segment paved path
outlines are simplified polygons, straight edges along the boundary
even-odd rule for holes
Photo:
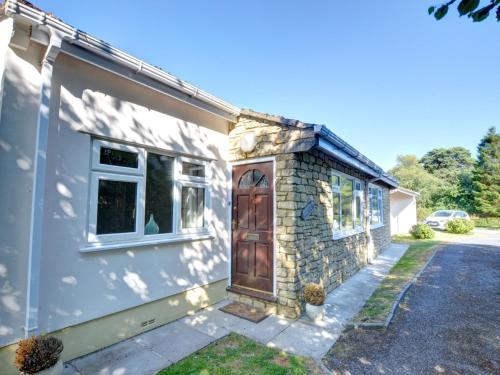
[[[340,373],[363,374],[500,374],[500,232],[481,232],[480,237],[468,239],[458,244],[451,244],[441,248],[413,287],[409,290],[402,309],[398,311],[387,331],[352,331],[338,341],[335,356],[328,356],[327,365]]]
[[[344,324],[354,316],[391,268],[408,248],[404,245],[393,245],[377,258],[374,262],[357,273],[327,296],[325,321],[321,324],[314,324],[305,320],[293,321],[272,315],[258,324],[222,312],[218,309],[230,301],[224,301],[184,318],[155,329],[83,357],[76,359],[65,365],[65,374],[134,375],[151,374],[174,363],[232,331],[244,335],[261,343],[293,353],[312,357],[319,360],[335,342],[344,328]]]
[[[375,259],[372,264],[364,268],[347,280],[327,296],[325,303],[325,317],[323,322],[314,324],[305,318],[295,322],[287,329],[271,340],[268,345],[277,347],[289,352],[311,357],[318,360],[322,358],[336,341],[347,323],[355,316],[392,267],[407,250],[408,245],[394,244]]]

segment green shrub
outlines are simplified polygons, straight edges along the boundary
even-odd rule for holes
[[[425,224],[416,224],[411,228],[410,233],[414,238],[419,239],[430,239],[434,238],[435,234],[435,233],[429,225]]]
[[[445,229],[449,232],[457,234],[463,234],[470,233],[474,228],[474,223],[471,221],[463,219],[455,219],[446,223]]]

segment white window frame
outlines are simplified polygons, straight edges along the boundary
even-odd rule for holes
[[[374,229],[375,228],[381,227],[385,225],[384,220],[384,216],[383,193],[383,189],[379,186],[373,184],[369,184],[369,197],[368,201],[369,207],[369,218],[370,228]],[[377,201],[378,209],[380,213],[380,219],[379,223],[376,223],[372,224],[372,207],[371,205],[372,201],[371,197],[371,193],[370,191],[374,189],[377,191]]]
[[[209,184],[189,181],[190,182],[178,181],[177,183],[178,187],[177,189],[179,198],[178,211],[177,219],[178,233],[187,234],[203,232],[207,232],[208,230],[209,217],[211,210],[211,201]],[[187,187],[204,188],[204,204],[203,223],[203,227],[197,228],[182,228],[182,187]]]
[[[209,218],[211,211],[211,204],[210,183],[212,175],[211,170],[211,162],[184,156],[178,156],[176,159],[175,186],[176,186],[174,196],[177,203],[176,220],[177,232],[183,234],[201,233],[208,232]],[[204,199],[205,203],[204,212],[204,220],[203,227],[197,228],[182,228],[181,218],[182,214],[182,186],[204,188],[205,190]],[[190,176],[182,173],[182,163],[185,162],[203,165],[205,169],[205,177]]]
[[[211,173],[210,162],[206,161],[189,157],[182,156],[178,156],[177,159],[178,159],[177,178],[178,180],[195,182],[206,183],[211,180]],[[201,165],[205,168],[205,177],[201,177],[186,175],[182,173],[182,166],[183,162]]]
[[[115,173],[119,173],[141,175],[145,175],[145,161],[146,153],[144,149],[125,144],[107,141],[94,138],[92,146],[92,170],[109,171]],[[100,152],[102,147],[107,148],[135,153],[138,155],[138,168],[118,166],[100,163]]]
[[[354,188],[353,201],[354,208],[353,213],[353,219],[355,224],[356,219],[360,219],[360,222],[358,226],[355,226],[355,231],[356,229],[359,233],[364,231],[364,213],[365,201],[364,190],[363,185],[366,185],[366,183],[360,180],[355,180]],[[357,217],[356,206],[356,198],[359,197],[360,199],[360,218]],[[356,184],[360,183],[360,189],[356,189]]]
[[[132,240],[142,238],[144,231],[144,178],[140,176],[110,173],[97,171],[91,173],[90,204],[89,215],[88,238],[88,242],[100,243]],[[136,210],[135,231],[131,232],[107,234],[97,234],[97,220],[98,204],[99,180],[134,182],[137,184],[136,195]]]
[[[339,225],[340,229],[335,229],[332,225],[332,235],[334,240],[358,234],[364,232],[363,218],[364,204],[364,192],[356,189],[356,184],[359,183],[362,187],[365,182],[353,176],[334,170],[332,170],[330,174],[330,182],[332,190],[332,194],[339,194]],[[353,181],[353,192],[351,205],[351,209],[353,221],[353,229],[342,229],[342,200],[341,181],[341,177],[347,178]],[[356,215],[356,208],[355,203],[356,197],[360,197],[361,203],[361,225],[355,227]],[[333,185],[332,180],[333,175],[339,178],[339,185]],[[335,218],[333,210],[333,205],[331,214],[333,219]]]
[[[203,238],[210,235],[211,211],[211,162],[204,160],[178,155],[173,153],[152,148],[131,146],[127,144],[106,141],[99,139],[93,139],[92,146],[92,155],[90,177],[90,190],[87,244],[81,251],[92,251],[101,244],[105,248],[114,248],[112,244],[129,243],[133,244],[171,242],[176,240],[191,239]],[[144,216],[145,208],[147,174],[146,163],[148,152],[173,158],[173,193],[172,232],[149,235],[143,234],[146,221]],[[115,181],[137,182],[136,211],[136,231],[131,233],[96,234],[97,223],[98,197],[99,179]],[[181,192],[182,186],[188,186],[204,188],[204,218],[203,227],[197,228],[181,228]],[[102,147],[106,147],[138,153],[138,168],[133,168],[100,164],[100,151]],[[205,177],[182,175],[182,162],[188,162],[203,165],[205,169]]]
[[[147,157],[148,153],[165,156],[173,159],[172,168],[173,189],[173,193],[172,222],[172,232],[168,233],[148,234],[149,235],[143,234],[142,239],[150,241],[154,240],[158,241],[175,238],[177,236],[176,215],[176,192],[175,194],[176,186],[175,182],[176,180],[177,156],[172,153],[167,151],[163,151],[156,149],[145,149],[145,164],[147,164]],[[143,217],[145,214],[145,207],[147,176],[147,168],[145,165],[144,178],[144,192],[143,213]],[[146,224],[146,218],[144,218],[143,229]]]

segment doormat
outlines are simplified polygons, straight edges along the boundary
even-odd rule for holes
[[[238,302],[233,302],[220,308],[219,310],[241,318],[245,319],[254,323],[258,323],[268,317],[270,314],[266,313],[264,309],[254,307],[250,305],[244,303]]]

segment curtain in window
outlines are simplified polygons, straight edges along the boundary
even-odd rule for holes
[[[181,213],[181,222],[182,228],[199,228],[203,227],[204,223],[204,201],[205,189],[203,188],[187,186],[182,186]]]

